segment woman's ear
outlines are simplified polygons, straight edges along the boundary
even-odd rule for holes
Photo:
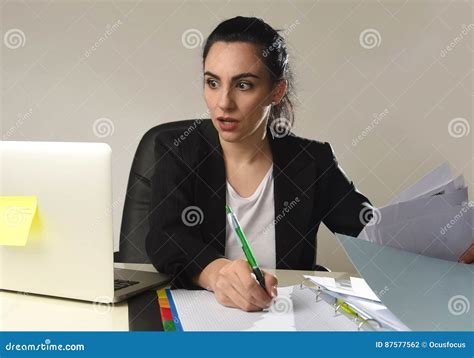
[[[279,104],[286,92],[288,84],[288,81],[283,79],[281,80],[279,80],[275,86],[274,90],[273,98],[272,96],[274,102],[277,104]]]

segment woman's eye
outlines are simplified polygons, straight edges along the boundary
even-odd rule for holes
[[[217,84],[217,82],[216,81],[212,79],[209,79],[206,81],[209,87],[212,88],[216,88]]]
[[[237,87],[241,90],[248,90],[252,88],[253,86],[253,84],[246,82],[239,82],[237,85]],[[214,89],[218,87],[218,83],[216,80],[212,79],[207,79],[209,80],[206,80],[207,85],[212,89]]]
[[[247,90],[252,88],[254,86],[250,83],[246,82],[239,82],[238,85],[239,89],[243,90]]]

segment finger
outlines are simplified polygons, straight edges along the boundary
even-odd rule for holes
[[[250,302],[240,294],[237,290],[232,287],[232,288],[227,291],[226,294],[233,302],[237,307],[243,310],[248,312],[255,311],[261,311],[263,307],[260,307]]]
[[[467,263],[473,263],[474,261],[474,244],[471,244],[471,245],[461,256],[458,261],[460,262]]]
[[[257,283],[250,282],[246,284],[245,281],[241,279],[237,272],[234,272],[235,281],[234,282],[234,288],[248,301],[254,305],[259,307],[262,309],[268,308],[269,304],[264,300],[259,299],[259,298],[254,296],[253,293],[256,290],[258,290],[259,284]],[[252,273],[249,273],[250,277],[250,280],[256,281]]]
[[[234,305],[244,310],[249,311],[260,310],[269,306],[264,303],[260,302],[251,295],[244,285],[239,277],[238,272],[239,269],[250,275],[250,268],[246,262],[240,263],[237,260],[225,271],[223,277],[218,283],[219,291],[224,293],[233,301]]]
[[[243,297],[239,293],[232,285],[232,282],[226,279],[221,279],[216,285],[217,291],[216,289],[215,295],[218,302],[226,307],[239,308],[246,311],[257,311],[261,310],[261,308],[249,302]]]
[[[248,299],[255,304],[262,308],[268,308],[271,302],[271,297],[267,293],[259,284],[255,277],[252,273],[248,264],[246,265],[241,265],[236,268],[236,272],[241,282],[243,289],[242,294],[246,297],[252,296],[253,300]]]
[[[264,275],[266,291],[269,296],[273,298],[277,296],[277,292],[278,280],[276,276],[270,273],[263,271],[262,271]]]
[[[222,305],[228,307],[235,308],[239,308],[227,295],[221,292],[215,292],[215,296],[217,301]]]
[[[250,302],[264,309],[269,307],[271,303],[271,298],[264,289],[260,286],[247,261],[243,260],[235,260],[233,266],[233,270],[236,274],[240,282],[239,288],[239,292]]]

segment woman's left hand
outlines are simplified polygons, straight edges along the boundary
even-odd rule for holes
[[[471,244],[471,245],[460,257],[458,261],[462,263],[469,264],[473,264],[474,262],[474,244]]]

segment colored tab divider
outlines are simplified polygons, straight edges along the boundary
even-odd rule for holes
[[[37,196],[0,196],[0,245],[9,246],[25,246],[27,242],[32,226],[33,220],[37,211]]]
[[[158,302],[164,331],[170,332],[175,331],[183,331],[173,299],[171,293],[169,289],[161,289],[157,290]]]

